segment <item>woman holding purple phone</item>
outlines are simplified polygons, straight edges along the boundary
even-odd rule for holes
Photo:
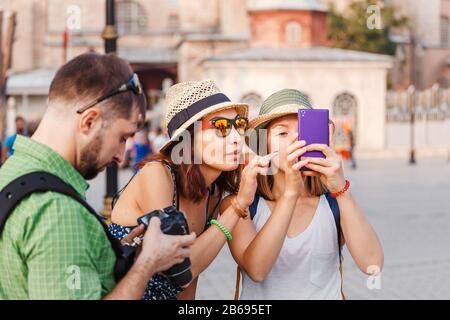
[[[255,200],[249,209],[249,218],[239,220],[232,233],[233,241],[229,242],[230,250],[242,273],[242,289],[239,299],[328,299],[339,300],[345,298],[342,289],[342,247],[346,245],[352,257],[362,272],[374,276],[380,273],[384,262],[383,250],[376,234],[362,210],[351,195],[349,182],[344,175],[341,160],[334,150],[326,144],[310,144],[298,139],[298,109],[312,109],[309,100],[297,90],[285,89],[271,95],[262,105],[259,116],[250,122],[250,127],[259,132],[259,139],[264,136],[269,154],[278,153],[271,161],[272,174],[258,175],[253,184],[247,183],[255,189],[245,191],[249,193],[256,192]],[[305,152],[318,151],[323,152],[324,158],[302,157]],[[231,205],[234,196],[228,196],[222,203],[220,208],[222,212]]]

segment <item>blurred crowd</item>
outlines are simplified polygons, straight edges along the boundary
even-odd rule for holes
[[[140,162],[149,156],[155,153],[158,153],[160,149],[169,139],[167,132],[160,127],[153,127],[147,122],[141,131],[137,132],[134,137],[128,139],[126,146],[126,151],[124,161],[120,164],[120,168],[132,168],[136,174],[138,170],[138,166]]]
[[[139,162],[154,153],[158,153],[159,149],[169,140],[167,132],[158,126],[153,127],[148,121],[141,131],[137,132],[134,137],[128,139],[126,146],[126,153],[123,161],[120,165],[120,168],[130,168],[137,172]],[[13,147],[17,134],[19,134],[27,137],[31,137],[37,127],[37,123],[29,122],[22,116],[17,116],[15,120],[15,133],[6,136],[5,140],[0,142],[1,155],[0,158],[0,165],[6,161],[14,152]]]

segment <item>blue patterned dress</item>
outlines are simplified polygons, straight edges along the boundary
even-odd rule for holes
[[[156,273],[150,280],[147,285],[147,287],[141,300],[177,300],[177,294],[183,291],[183,288],[173,285],[171,281],[162,273]],[[128,227],[113,223],[109,227],[109,232],[116,238],[120,240],[128,234],[135,226]],[[169,164],[162,162],[168,169],[171,174],[173,180],[174,190],[173,205],[176,205],[177,209],[179,208],[179,199],[177,194],[175,174]],[[113,207],[121,192],[126,188],[129,183],[118,193],[113,202]],[[220,200],[213,211],[214,212],[220,202]],[[208,202],[206,207],[208,208],[209,200],[208,196]],[[208,214],[207,216],[207,222],[208,220]],[[132,177],[130,181],[133,179]]]
[[[161,273],[157,273],[152,277],[148,283],[143,296],[141,300],[176,300],[176,295],[182,291],[182,287],[175,287],[165,275]],[[134,227],[126,227],[113,223],[109,227],[109,232],[115,237],[120,240],[130,232]]]

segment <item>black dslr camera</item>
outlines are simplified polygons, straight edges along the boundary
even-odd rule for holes
[[[140,217],[137,220],[139,224],[143,224],[147,228],[152,217],[158,217],[161,221],[161,230],[164,234],[171,235],[185,235],[189,234],[189,230],[187,221],[183,213],[174,206],[173,205],[160,210],[155,210]],[[187,284],[192,280],[191,265],[189,258],[185,258],[183,262],[175,265],[162,273],[167,276],[174,286],[183,286]]]

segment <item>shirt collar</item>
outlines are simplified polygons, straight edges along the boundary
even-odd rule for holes
[[[24,154],[38,160],[42,165],[45,170],[57,176],[73,187],[84,199],[89,185],[79,172],[65,159],[59,154],[49,147],[29,138],[19,135],[18,134],[13,148],[16,155]]]

